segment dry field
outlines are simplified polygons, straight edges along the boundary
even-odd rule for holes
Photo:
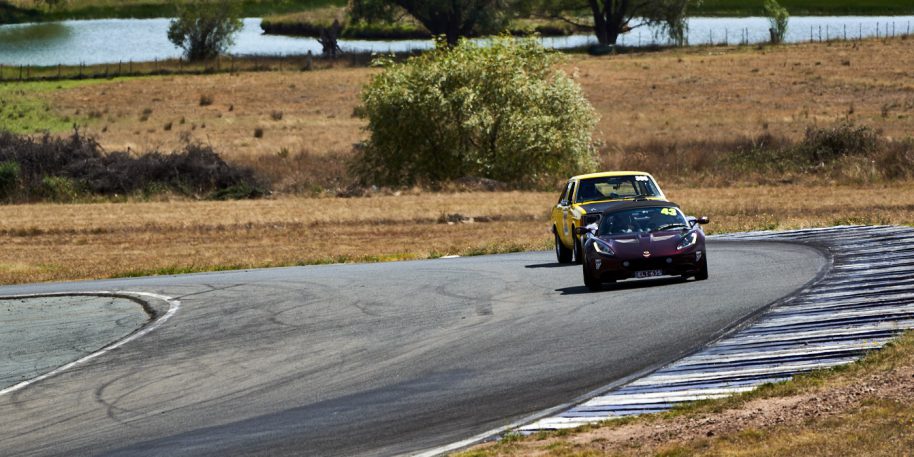
[[[58,280],[71,280],[141,274],[158,274],[238,268],[335,262],[396,260],[551,248],[547,213],[556,198],[556,193],[511,192],[481,193],[422,193],[417,191],[401,195],[385,195],[354,199],[289,197],[252,201],[202,202],[187,201],[75,204],[0,205],[0,284]],[[914,224],[914,187],[904,184],[888,186],[812,186],[742,187],[709,189],[668,187],[667,194],[690,214],[711,216],[710,233],[764,229],[783,229],[851,223]],[[472,221],[452,222],[470,217]]]
[[[610,163],[625,165],[624,153],[636,153],[649,143],[680,144],[691,141],[728,141],[745,136],[755,136],[765,131],[798,139],[809,125],[826,126],[845,118],[877,129],[890,138],[904,138],[914,133],[914,38],[821,44],[806,44],[770,48],[740,47],[694,48],[604,57],[570,56],[566,69],[575,75],[602,117],[595,137],[605,144]],[[80,87],[71,87],[45,94],[57,115],[76,118],[88,116],[89,130],[109,149],[172,149],[184,140],[193,139],[211,143],[228,158],[253,163],[266,157],[307,152],[312,156],[338,160],[351,154],[352,144],[365,137],[362,120],[353,116],[361,87],[376,69],[342,67],[310,72],[291,71],[226,75],[154,77],[123,79]],[[212,96],[212,104],[201,107],[201,96]],[[263,128],[263,138],[253,136],[256,128]]]

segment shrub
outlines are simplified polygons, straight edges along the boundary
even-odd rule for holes
[[[6,199],[12,196],[19,184],[21,170],[19,164],[13,161],[6,161],[1,163],[0,164],[0,199]]]
[[[205,94],[201,94],[199,100],[199,106],[209,106],[213,104],[214,102],[214,97],[211,95]]]
[[[166,154],[157,151],[136,155],[125,152],[104,152],[95,141],[75,133],[68,138],[56,138],[48,135],[38,138],[20,136],[0,131],[0,162],[16,163],[24,199],[35,198],[69,201],[83,194],[92,194],[112,196],[146,192],[150,189],[160,189],[195,197],[210,197],[222,190],[234,189],[225,196],[239,195],[245,193],[249,196],[263,194],[262,186],[251,169],[229,165],[209,145],[187,144],[181,150]],[[0,166],[1,176],[4,167]]]
[[[72,178],[56,176],[47,176],[42,179],[40,189],[40,194],[46,199],[57,202],[71,202],[77,200],[80,195],[84,193],[83,186]]]
[[[195,0],[180,5],[177,17],[171,21],[167,34],[170,41],[184,50],[185,56],[188,60],[195,61],[213,58],[225,52],[234,43],[234,35],[243,28],[243,23],[239,17],[239,3],[226,0]]]
[[[370,137],[360,148],[352,169],[363,182],[394,186],[438,183],[468,176],[499,180],[523,187],[552,185],[556,179],[593,168],[595,162],[592,135],[597,116],[577,83],[555,67],[560,56],[545,49],[536,40],[499,37],[482,47],[464,39],[454,49],[441,45],[434,50],[398,64],[388,60],[377,61],[385,70],[373,78],[363,91],[361,112],[367,117]]]
[[[763,7],[770,24],[770,39],[773,44],[777,44],[782,43],[786,35],[789,18],[789,14],[786,8],[782,7],[776,0],[765,0]]]
[[[275,110],[271,112],[271,119],[275,121],[279,121],[283,119],[283,115],[284,115],[282,111]]]
[[[256,127],[254,131],[254,137],[258,139],[263,138],[264,134],[264,129],[259,127]]]
[[[857,126],[849,122],[842,122],[832,127],[824,128],[807,128],[804,141],[798,148],[798,152],[805,159],[814,163],[820,163],[829,162],[846,155],[868,155],[876,150],[879,140],[877,133],[871,128],[864,126]]]

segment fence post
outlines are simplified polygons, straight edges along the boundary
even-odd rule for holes
[[[60,64],[58,64],[57,73],[57,79],[60,80],[62,76],[62,65]]]
[[[844,24],[843,27],[843,36],[844,41],[847,41],[847,24]]]
[[[826,41],[830,41],[829,25],[827,23],[826,26]]]
[[[815,27],[811,25],[810,28],[810,42],[813,42],[814,40],[813,32],[814,28]]]
[[[122,61],[119,60],[118,64],[118,68],[117,72],[118,76],[120,76],[122,72]]]
[[[3,72],[4,68],[3,64],[0,64],[0,81],[3,81],[4,79],[4,74]]]
[[[29,80],[31,79],[31,67],[32,66],[28,65],[26,67],[26,79]]]
[[[858,41],[862,40],[862,23],[858,23],[859,27]]]
[[[128,64],[128,74],[132,74],[133,73],[132,66],[132,59],[131,59]]]
[[[19,79],[21,82],[23,75],[23,65],[20,64],[19,69]]]

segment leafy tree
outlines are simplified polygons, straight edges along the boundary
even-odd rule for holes
[[[789,14],[786,8],[782,7],[776,0],[765,0],[763,7],[770,24],[769,30],[772,44],[778,44],[784,41],[787,30],[789,18]]]
[[[510,0],[351,0],[350,5],[350,13],[353,20],[389,19],[395,17],[399,9],[412,16],[434,35],[446,37],[446,41],[449,46],[456,45],[460,37],[499,32],[505,24],[505,12]]]
[[[590,169],[594,166],[592,136],[597,117],[578,84],[555,66],[561,57],[556,53],[545,49],[534,39],[515,40],[509,37],[499,37],[482,46],[463,39],[453,48],[440,41],[437,48],[400,64],[387,60],[379,61],[385,70],[374,77],[363,90],[361,112],[368,120],[369,139],[363,146],[353,169],[364,182],[393,186],[436,183],[470,176],[497,180],[523,187],[534,187],[553,184],[556,179]]]
[[[603,46],[614,45],[617,41],[620,34],[642,26],[659,26],[675,43],[682,45],[685,40],[687,7],[701,0],[537,0],[533,8],[549,17],[556,18],[581,26],[592,26],[599,43]],[[592,17],[592,24],[579,23],[578,17]]]
[[[234,35],[244,26],[239,16],[239,3],[226,0],[198,0],[179,6],[178,16],[169,24],[168,39],[177,46],[183,49],[186,57],[193,61],[213,58],[225,52],[234,42]]]

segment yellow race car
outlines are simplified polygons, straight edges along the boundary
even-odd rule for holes
[[[601,212],[609,203],[627,200],[667,200],[652,175],[644,172],[620,171],[588,174],[571,177],[565,185],[557,205],[553,208],[551,220],[557,259],[560,263],[582,262],[583,255],[580,235],[575,235],[575,228],[588,226],[599,222]]]

